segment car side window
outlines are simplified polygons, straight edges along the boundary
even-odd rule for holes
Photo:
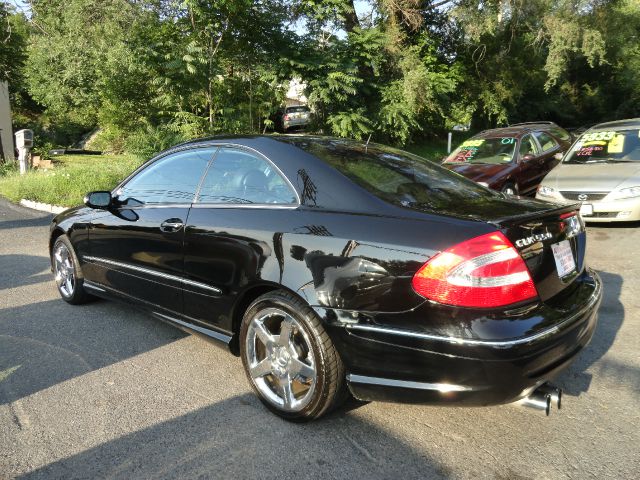
[[[543,153],[554,148],[558,145],[556,141],[551,137],[547,134],[543,132],[534,132],[536,137],[541,146]]]
[[[171,154],[152,163],[137,174],[118,190],[117,195],[122,204],[128,206],[137,206],[149,204],[180,204],[193,202],[199,184],[210,160],[216,149],[197,149]]]
[[[296,203],[296,196],[291,187],[270,162],[248,151],[234,148],[221,148],[215,157],[206,175],[198,194],[197,203],[218,204],[291,204]]]
[[[555,127],[548,130],[555,136],[555,137],[560,139],[561,140],[566,142],[570,142],[571,140],[571,135],[565,130],[559,127]]]
[[[526,155],[530,154],[536,156],[538,152],[537,153],[537,148],[533,139],[531,135],[528,134],[523,136],[520,142],[519,155],[521,159]]]

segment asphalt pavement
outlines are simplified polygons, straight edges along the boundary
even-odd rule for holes
[[[556,383],[564,389],[563,408],[549,416],[513,405],[485,408],[449,408],[376,403],[350,404],[320,421],[305,425],[288,423],[267,412],[251,392],[238,358],[198,337],[189,336],[128,306],[106,301],[71,307],[59,298],[48,266],[47,245],[49,217],[0,200],[0,479],[11,478],[145,478],[249,478],[272,479],[337,478],[363,479],[456,478],[537,479],[640,478],[640,226],[589,227],[588,261],[604,279],[605,293],[595,338]]]

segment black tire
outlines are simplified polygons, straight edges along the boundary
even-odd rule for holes
[[[77,257],[71,243],[66,235],[61,235],[56,239],[51,252],[51,262],[56,281],[56,285],[61,296],[67,303],[75,305],[86,303],[96,298],[86,292],[83,285],[84,279],[82,271]],[[68,259],[71,264],[71,270],[68,269],[68,274],[73,276],[73,281],[70,283],[64,282],[59,278],[56,254],[62,253],[65,249],[68,254]]]
[[[317,419],[343,403],[349,395],[346,383],[344,367],[340,357],[316,313],[303,301],[290,293],[282,291],[274,291],[261,296],[254,301],[245,312],[240,329],[240,351],[245,373],[255,393],[266,407],[272,412],[289,421],[303,422]],[[314,389],[309,388],[303,396],[307,403],[297,411],[288,411],[286,405],[276,405],[263,390],[270,387],[273,394],[280,382],[273,370],[259,379],[254,379],[250,367],[251,357],[257,349],[257,335],[250,334],[250,324],[255,326],[256,319],[266,312],[282,311],[293,319],[295,325],[290,336],[292,344],[298,338],[302,338],[302,343],[309,344],[303,355],[299,354],[299,359],[311,362],[315,371]],[[271,361],[272,356],[266,353],[261,361]],[[279,327],[282,334],[284,319]],[[279,314],[274,314],[275,323]],[[269,350],[265,343],[265,352]],[[262,380],[262,387],[257,386]],[[291,386],[289,391],[295,391]],[[252,326],[251,331],[256,331]],[[292,385],[294,380],[290,380]]]

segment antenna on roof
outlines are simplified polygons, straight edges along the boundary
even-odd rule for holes
[[[368,145],[372,136],[372,134],[370,134],[365,144],[365,152],[367,152]]]

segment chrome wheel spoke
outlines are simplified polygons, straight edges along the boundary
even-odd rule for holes
[[[256,334],[258,338],[268,349],[276,343],[276,337],[270,334],[262,322],[257,322],[254,326]]]
[[[279,379],[281,386],[282,399],[286,408],[290,409],[294,404],[296,400],[292,387],[292,380],[290,375],[287,374]]]
[[[297,358],[291,358],[290,373],[294,376],[300,376],[306,379],[315,380],[316,376],[315,370],[312,366],[308,365],[301,360]]]
[[[251,367],[250,366],[250,371],[252,378],[256,379],[272,373],[272,365],[270,359],[267,357]]]
[[[281,323],[280,329],[280,333],[277,339],[277,344],[285,348],[289,346],[291,342],[291,337],[293,330],[293,326],[291,317],[285,317]]]

